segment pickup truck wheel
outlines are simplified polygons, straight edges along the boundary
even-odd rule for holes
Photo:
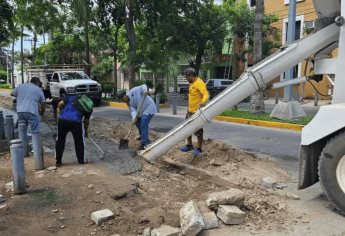
[[[219,94],[221,92],[217,91],[214,91],[212,94],[212,98],[213,98]]]
[[[65,98],[67,96],[65,91],[61,91],[60,93],[60,97],[63,98]]]
[[[99,99],[95,99],[94,101],[94,105],[97,107],[101,105],[102,101],[100,97]]]
[[[319,172],[320,182],[323,189],[325,193],[329,200],[341,214],[345,215],[345,141],[345,132],[344,132],[334,137],[327,143],[322,152],[320,157],[319,164]]]
[[[187,90],[185,93],[184,91],[183,98],[186,100],[188,100],[188,94],[189,92]]]

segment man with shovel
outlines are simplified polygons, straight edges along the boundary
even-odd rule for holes
[[[140,150],[144,150],[149,143],[149,137],[148,139],[149,129],[149,124],[152,118],[157,111],[156,106],[153,99],[149,95],[149,91],[147,85],[143,84],[144,85],[134,87],[126,93],[126,92],[122,91],[117,94],[118,98],[127,103],[132,117],[132,121],[138,129],[140,135],[140,139],[141,143]]]

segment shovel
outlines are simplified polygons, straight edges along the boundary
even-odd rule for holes
[[[142,106],[144,102],[147,95],[145,95],[140,104],[138,109],[137,114],[135,118],[132,123],[128,133],[125,138],[126,139],[120,139],[119,148],[119,150],[123,149],[127,149],[129,148],[128,143],[129,145],[129,136],[139,116],[141,109]]]
[[[101,149],[97,143],[95,143],[95,141],[89,137],[87,137],[92,144],[101,152],[101,154],[99,158],[102,160],[104,156],[105,152]]]

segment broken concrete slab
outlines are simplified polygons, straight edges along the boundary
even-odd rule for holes
[[[219,224],[218,219],[215,213],[211,211],[207,211],[209,212],[202,212],[203,219],[205,224],[204,228],[205,230],[217,228],[219,227]]]
[[[6,192],[10,192],[9,191],[13,192],[14,190],[13,181],[10,182],[5,184],[5,185]]]
[[[132,196],[138,194],[138,187],[134,185],[131,185],[128,189],[122,192],[119,192],[111,196],[114,200],[117,200],[123,198]]]
[[[210,209],[217,209],[218,204],[219,205],[229,205],[244,206],[245,194],[244,192],[240,190],[235,188],[232,188],[226,191],[211,193],[208,197],[206,201],[207,205]]]
[[[224,205],[219,205],[218,207],[217,216],[221,219],[224,224],[231,224],[229,225],[241,224],[243,223],[245,219],[246,213],[241,210],[236,206]]]
[[[272,189],[276,187],[277,185],[277,181],[269,177],[266,177],[262,178],[262,186],[266,188],[272,188]]]
[[[179,228],[175,228],[168,225],[163,225],[159,228],[155,229],[154,228],[151,232],[150,236],[179,236],[181,232],[181,231]]]
[[[52,171],[57,170],[57,167],[55,166],[51,166],[45,169],[48,169],[46,170]]]
[[[185,204],[185,205],[180,211],[180,218],[181,228],[183,235],[194,236],[196,235],[204,229],[205,225],[202,215],[198,206],[194,201],[189,201],[189,202]]]
[[[93,221],[98,225],[99,225],[108,220],[112,218],[114,215],[112,211],[108,209],[105,209],[97,211],[91,213],[91,220]]]

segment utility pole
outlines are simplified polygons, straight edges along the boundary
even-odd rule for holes
[[[302,108],[298,101],[294,101],[292,97],[292,85],[287,85],[289,86],[284,87],[284,96],[283,101],[279,101],[277,105],[276,105],[271,113],[270,117],[277,118],[283,120],[290,120],[306,116],[306,114]],[[288,45],[294,44],[295,39],[296,25],[296,0],[289,0],[289,13],[288,20],[287,41]],[[285,72],[284,81],[288,81],[293,79],[293,68],[292,68]]]
[[[289,7],[288,20],[287,39],[287,44],[290,45],[295,41],[296,37],[295,38],[296,32],[296,0],[289,0]],[[288,101],[292,100],[292,85],[290,85],[284,88],[284,101]],[[293,68],[290,68],[289,70],[285,72],[284,81],[290,80],[293,79]]]

